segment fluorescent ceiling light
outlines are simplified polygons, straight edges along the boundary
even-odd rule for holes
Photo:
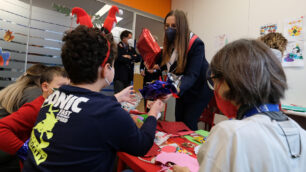
[[[104,14],[110,10],[111,6],[107,4],[105,4],[96,14],[96,15],[103,16]]]

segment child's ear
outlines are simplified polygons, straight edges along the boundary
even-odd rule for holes
[[[48,90],[49,86],[47,82],[43,82],[41,85],[42,91],[44,92],[48,92]]]
[[[106,63],[104,67],[102,69],[102,73],[101,74],[102,78],[105,78],[106,74],[106,70],[111,70],[112,67],[111,66],[109,63]]]

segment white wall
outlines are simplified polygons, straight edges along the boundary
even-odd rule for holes
[[[205,42],[206,54],[206,58],[210,61],[215,52],[215,37],[221,34],[229,34],[229,42],[241,38],[255,38],[259,37],[259,29],[261,25],[272,23],[277,23],[279,28],[278,32],[283,32],[283,23],[284,19],[299,17],[306,14],[306,0],[172,0],[172,9],[179,9],[185,11],[187,14],[191,30],[200,36],[201,39]],[[306,68],[285,68],[285,70],[287,77],[289,88],[286,93],[286,96],[282,103],[289,104],[294,104],[306,106]],[[306,56],[306,54],[304,50],[304,60]]]

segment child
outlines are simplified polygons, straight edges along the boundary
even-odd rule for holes
[[[41,75],[40,83],[42,91],[42,95],[38,97],[30,103],[26,103],[15,112],[9,115],[4,118],[0,119],[0,150],[1,150],[10,154],[15,155],[19,149],[21,149],[25,142],[25,141],[29,139],[31,131],[33,127],[40,109],[42,105],[44,100],[52,93],[53,88],[58,88],[62,85],[69,84],[69,80],[66,73],[63,68],[59,67],[46,67],[45,71]],[[22,154],[17,154],[20,158],[24,159],[25,157],[24,153]]]
[[[113,97],[108,97],[98,92],[111,83],[114,77],[114,70],[112,66],[114,58],[109,43],[98,29],[85,27],[81,25],[64,36],[61,57],[65,68],[71,80],[71,85],[61,87],[46,99],[44,103],[32,132],[29,144],[30,151],[24,166],[24,171],[66,171],[112,171],[115,156],[117,151],[122,151],[133,155],[140,156],[145,155],[152,145],[154,140],[156,125],[156,115],[163,109],[163,105],[162,101],[158,100],[152,105],[149,116],[139,130],[128,113],[122,109],[118,101],[124,100],[124,94],[117,95]]]

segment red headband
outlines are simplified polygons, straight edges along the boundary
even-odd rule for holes
[[[110,52],[110,47],[111,49],[110,44],[110,43],[111,42],[107,41],[108,49],[106,56],[102,64],[101,63],[101,67],[104,67],[106,63],[109,58]]]

